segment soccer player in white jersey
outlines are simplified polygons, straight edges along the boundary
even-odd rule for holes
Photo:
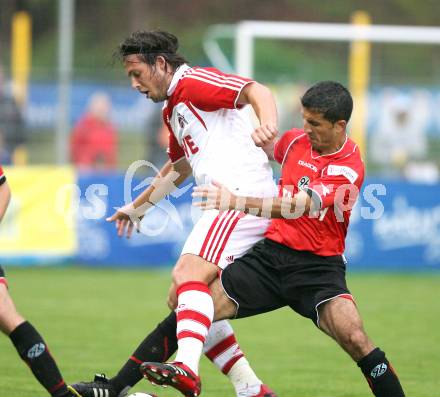
[[[147,210],[171,192],[192,173],[197,184],[208,184],[214,180],[237,194],[271,198],[276,192],[270,165],[264,152],[253,143],[252,134],[262,134],[273,138],[277,133],[277,114],[275,102],[269,89],[254,81],[237,76],[225,74],[214,68],[190,67],[182,56],[177,53],[178,41],[174,35],[163,31],[141,31],[133,34],[121,44],[118,51],[133,88],[155,102],[165,101],[162,117],[170,132],[168,153],[170,158],[150,186],[131,203],[118,210],[109,220],[116,223],[118,234],[130,236],[134,226]],[[84,397],[107,391],[109,397],[118,396],[126,387],[134,384],[140,379],[139,364],[143,375],[156,384],[173,386],[187,396],[199,396],[201,389],[198,366],[202,350],[231,380],[239,397],[274,397],[274,393],[259,380],[249,365],[238,345],[230,325],[225,321],[213,323],[213,303],[208,286],[223,268],[245,253],[262,238],[268,225],[268,220],[235,211],[218,212],[214,210],[205,212],[195,225],[186,242],[172,274],[173,280],[169,295],[169,306],[175,310],[140,345],[117,375],[110,380],[101,377],[92,382],[72,385]],[[247,104],[252,105],[260,125],[254,131],[248,113],[239,110]],[[175,362],[159,364],[168,359],[178,346]]]

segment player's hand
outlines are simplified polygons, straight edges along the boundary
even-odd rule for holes
[[[135,226],[138,233],[140,230],[140,222],[144,216],[140,216],[134,208],[132,204],[129,204],[120,208],[111,216],[106,219],[107,222],[115,222],[115,226],[119,237],[125,236],[129,239],[131,237],[133,230]]]
[[[193,205],[202,209],[202,210],[206,210],[217,209],[221,211],[232,210],[236,209],[236,201],[237,197],[233,194],[226,188],[217,182],[213,182],[213,183],[209,185],[197,186],[193,189],[192,197],[202,199],[199,201],[193,201]]]
[[[251,136],[256,146],[261,147],[265,147],[273,143],[278,134],[278,130],[275,124],[266,123],[255,129]]]

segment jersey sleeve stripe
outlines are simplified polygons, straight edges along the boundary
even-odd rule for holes
[[[246,83],[248,80],[235,77],[232,76],[222,75],[215,73],[202,69],[196,69],[193,73],[198,73],[203,75],[207,75],[207,77],[210,77],[215,79],[224,80],[228,80],[232,85],[232,83],[241,85]]]
[[[239,88],[243,85],[240,83],[239,83],[226,79],[222,79],[213,77],[209,75],[206,75],[202,73],[198,73],[196,72],[184,77],[198,76],[198,77],[206,79],[210,81],[216,82],[220,84],[227,84],[237,88]]]
[[[238,92],[239,90],[240,92],[240,88],[225,84],[221,84],[198,76],[192,75],[187,75],[189,76],[185,76],[185,78],[189,78],[201,81],[218,87],[223,88],[227,88]]]
[[[218,78],[208,75],[201,73],[195,73],[192,75],[195,75],[208,79],[212,81],[216,81],[216,82],[224,84],[228,84],[235,87],[240,88],[246,82],[238,82],[225,78],[222,77]]]

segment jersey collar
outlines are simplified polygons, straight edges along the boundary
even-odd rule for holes
[[[177,68],[174,74],[169,87],[168,86],[167,95],[169,98],[173,93],[178,83],[188,69],[190,69],[190,66],[186,64],[183,64]]]

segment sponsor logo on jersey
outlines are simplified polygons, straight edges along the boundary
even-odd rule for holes
[[[45,345],[42,343],[37,343],[30,348],[27,353],[27,357],[30,359],[36,358],[40,356],[46,349]]]
[[[358,173],[351,168],[347,166],[329,165],[327,170],[327,174],[336,176],[339,175],[345,176],[351,183],[354,183],[358,177]]]
[[[188,123],[185,118],[182,114],[177,112],[177,118],[180,128],[184,128],[187,123],[188,125]]]
[[[308,187],[310,182],[310,178],[308,176],[304,176],[299,179],[297,184],[299,189],[303,190],[307,188]]]
[[[234,255],[230,255],[232,256],[228,256],[225,258],[226,260],[229,264],[233,262],[234,262]]]
[[[376,365],[371,372],[371,377],[375,379],[379,377],[385,373],[388,367],[387,366],[385,363],[381,363],[377,365]]]
[[[319,171],[318,170],[317,167],[310,163],[306,162],[302,160],[299,160],[298,163],[300,165],[308,168],[314,171],[315,172]]]

